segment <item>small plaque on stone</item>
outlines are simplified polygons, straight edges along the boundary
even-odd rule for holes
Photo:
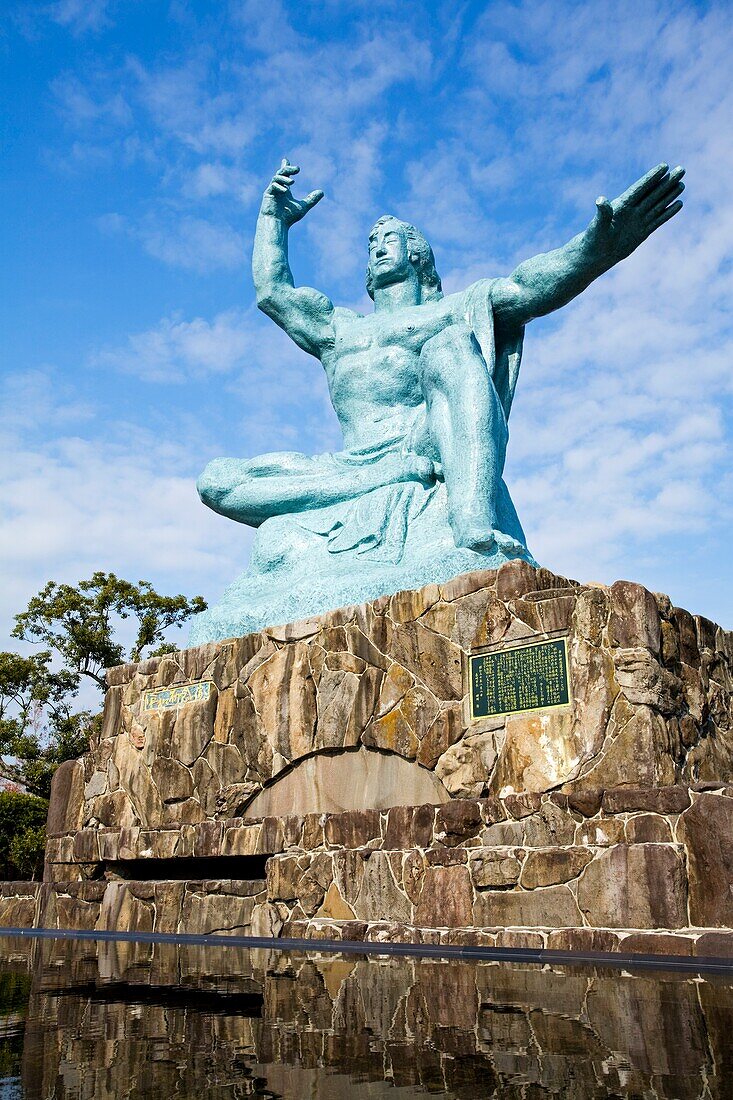
[[[568,673],[567,638],[564,637],[476,654],[469,655],[470,699],[470,714],[472,720],[509,714],[547,710],[568,705],[570,701],[570,687]]]
[[[142,710],[146,712],[172,709],[177,708],[192,702],[207,701],[211,695],[212,681],[203,681],[201,682],[175,685],[168,687],[147,690],[143,693]]]

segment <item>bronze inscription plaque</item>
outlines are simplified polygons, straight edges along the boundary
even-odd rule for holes
[[[201,682],[175,685],[170,687],[147,690],[143,693],[142,711],[146,712],[166,710],[179,707],[194,702],[209,700],[212,684],[210,680]]]
[[[559,638],[485,653],[469,655],[470,699],[471,720],[493,716],[550,709],[567,705],[570,701],[570,687],[568,673],[567,638]]]

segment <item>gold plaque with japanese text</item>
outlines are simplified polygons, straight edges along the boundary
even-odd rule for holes
[[[568,672],[567,639],[564,637],[476,654],[469,655],[470,701],[471,720],[508,714],[552,709],[570,704],[570,686]]]

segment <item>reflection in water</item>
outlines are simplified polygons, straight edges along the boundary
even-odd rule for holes
[[[280,1097],[289,1100],[358,1100],[381,1097],[523,1098],[721,1098],[733,1095],[733,977],[621,972],[613,969],[469,961],[335,955],[315,950],[306,955],[233,947],[0,937],[0,1098],[195,1098]]]

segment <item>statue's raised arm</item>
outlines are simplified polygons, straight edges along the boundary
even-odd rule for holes
[[[646,174],[612,202],[601,196],[596,202],[596,215],[587,228],[561,248],[532,258],[520,264],[509,278],[496,280],[492,292],[492,302],[497,322],[513,328],[560,308],[583,291],[592,281],[630,254],[652,233],[677,213],[683,207],[679,197],[684,189],[682,167],[670,171],[667,164],[660,164]]]
[[[256,228],[253,253],[252,268],[258,307],[275,321],[301,348],[317,357],[333,339],[332,325],[333,305],[327,296],[309,287],[296,287],[288,261],[288,233],[290,226],[304,217],[323,197],[322,190],[313,191],[302,200],[292,196],[291,187],[299,168],[284,159],[264,193]]]

